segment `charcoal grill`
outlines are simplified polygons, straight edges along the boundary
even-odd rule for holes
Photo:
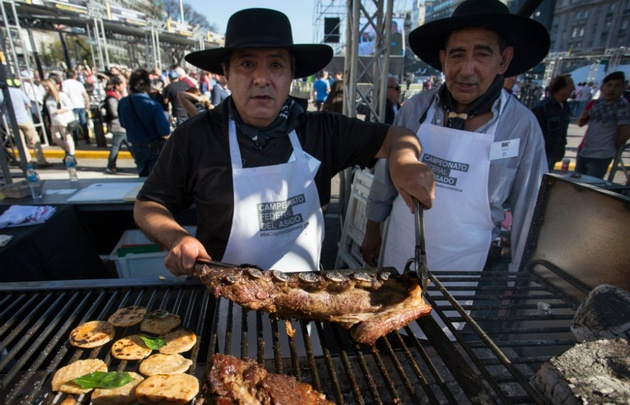
[[[519,272],[495,271],[481,273],[431,272],[427,299],[434,309],[435,316],[444,323],[453,339],[447,336],[432,317],[421,318],[417,323],[427,339],[415,338],[408,327],[378,340],[374,348],[353,343],[347,331],[332,324],[318,322],[312,334],[317,335],[322,355],[316,354],[310,338],[292,340],[283,332],[285,321],[267,320],[256,312],[258,325],[254,330],[228,330],[225,340],[240,339],[241,334],[259,336],[264,321],[275,331],[271,340],[255,339],[257,359],[270,372],[288,374],[312,385],[337,404],[535,404],[547,402],[529,382],[544,361],[576,344],[568,329],[577,307],[592,287],[557,266],[556,258],[536,243],[549,226],[562,219],[544,220],[546,206],[555,194],[547,188],[539,199],[536,220],[528,239],[527,262]],[[55,370],[77,359],[101,358],[114,370],[137,371],[137,363],[116,360],[109,355],[110,344],[93,350],[81,350],[67,344],[68,333],[77,325],[88,320],[105,319],[118,308],[130,305],[144,305],[150,310],[164,309],[180,315],[184,326],[195,331],[199,338],[196,346],[186,356],[194,360],[190,371],[202,381],[210,358],[216,351],[241,357],[252,348],[242,345],[240,354],[222,352],[217,334],[218,309],[234,305],[223,299],[215,300],[197,280],[115,279],[20,283],[8,283],[0,286],[0,404],[60,404],[66,397],[50,391],[51,378]],[[462,282],[475,282],[475,299],[472,305],[462,305],[469,297],[469,287],[462,287]],[[117,329],[116,338],[137,332],[136,327]],[[276,354],[272,359],[264,359],[265,345],[272,345]],[[580,193],[599,192],[569,183],[569,188]],[[596,212],[607,215],[605,206],[599,200]],[[550,177],[543,186],[549,188],[560,180]],[[76,397],[78,403],[89,404],[89,396]],[[630,199],[621,202],[630,216]],[[280,352],[281,343],[290,348],[288,353]],[[295,322],[298,328],[306,329],[306,322]],[[604,272],[598,281],[606,281]],[[463,329],[454,328],[461,322]]]
[[[338,404],[505,403],[545,403],[527,381],[548,356],[520,356],[522,348],[536,350],[545,345],[551,353],[559,353],[574,342],[570,337],[560,338],[573,314],[573,307],[555,296],[534,278],[524,274],[489,274],[492,284],[527,284],[527,291],[515,290],[507,297],[503,288],[481,287],[485,299],[495,303],[476,308],[459,308],[457,290],[449,292],[449,284],[462,278],[477,279],[478,274],[434,273],[428,297],[437,312],[448,324],[463,321],[466,325],[462,331],[453,330],[459,340],[452,343],[430,317],[419,321],[428,338],[425,342],[404,335],[404,330],[379,340],[375,348],[354,344],[346,330],[329,324],[317,324],[316,330],[323,352],[322,356],[314,356],[309,339],[288,342],[295,354],[297,345],[305,345],[307,354],[301,357],[294,355],[263,361],[263,345],[277,345],[285,335],[276,333],[272,342],[259,342],[259,359],[269,371],[293,375],[317,388]],[[215,352],[218,337],[212,332],[218,317],[215,310],[221,305],[233,305],[222,299],[215,301],[197,281],[156,281],[136,279],[131,286],[129,280],[103,280],[48,283],[18,283],[0,286],[0,352],[4,353],[0,362],[0,404],[59,404],[66,396],[50,392],[51,377],[55,370],[77,359],[101,358],[114,370],[137,371],[137,363],[118,361],[109,355],[109,345],[91,350],[77,349],[67,343],[69,332],[80,323],[95,319],[105,319],[118,308],[130,305],[143,305],[151,309],[163,309],[180,314],[183,324],[198,334],[198,343],[188,356],[194,361],[191,371],[201,379],[211,355]],[[555,310],[552,315],[540,314],[535,304],[513,304],[521,297],[536,298],[549,304]],[[516,320],[536,322],[537,327],[511,331],[508,339],[506,324]],[[137,332],[136,327],[117,329],[117,338]],[[488,312],[474,321],[463,310]],[[281,330],[285,322],[270,319],[272,329]],[[89,397],[83,396],[76,402],[89,404]],[[256,331],[231,331],[235,336]],[[476,322],[488,323],[484,333]],[[513,310],[522,311],[521,317],[513,318]],[[306,328],[306,323],[300,322],[299,327]]]

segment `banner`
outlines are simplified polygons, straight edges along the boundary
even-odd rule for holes
[[[178,34],[190,37],[193,35],[193,30],[191,25],[187,23],[183,23],[169,19],[167,21],[167,32],[172,33]]]
[[[360,20],[360,28],[363,29],[359,43],[359,56],[369,56],[374,54],[376,45],[376,27],[369,22],[368,18],[362,17]],[[390,51],[390,56],[404,56],[404,18],[393,18],[391,26],[392,32],[389,45]]]
[[[206,34],[206,40],[209,42],[220,45],[220,46],[224,46],[225,42],[225,35],[216,33],[209,31]]]
[[[86,0],[45,0],[44,3],[47,6],[55,8],[62,10],[67,11],[84,14],[88,13],[87,7],[88,1]]]
[[[115,5],[111,5],[107,2],[107,15],[109,20],[126,23],[143,26],[146,26],[148,22],[146,14],[142,13],[142,12],[130,9],[126,9]]]

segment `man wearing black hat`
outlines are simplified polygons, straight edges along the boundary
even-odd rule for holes
[[[578,153],[575,171],[582,174],[603,178],[607,172],[610,164],[616,153],[618,148],[623,147],[630,136],[630,108],[627,101],[623,97],[625,76],[623,72],[619,71],[611,73],[604,78],[599,99],[594,102],[592,108],[584,111],[576,122],[580,127],[588,123],[588,127],[581,147]]]
[[[189,119],[174,131],[163,151],[157,164],[138,195],[133,215],[139,226],[151,237],[169,249],[165,264],[173,274],[191,273],[196,259],[213,259],[236,264],[245,263],[285,271],[310,271],[318,269],[324,227],[321,207],[329,203],[331,178],[340,171],[354,165],[371,166],[375,157],[389,158],[393,179],[411,208],[412,196],[428,207],[432,206],[433,172],[418,160],[421,150],[417,137],[407,129],[352,119],[336,113],[305,113],[306,101],[288,97],[293,78],[306,77],[325,68],[332,58],[333,51],[328,45],[293,44],[290,22],[283,13],[266,9],[247,9],[236,13],[228,20],[225,47],[195,52],[185,56],[188,62],[204,70],[224,75],[231,90],[231,96],[214,109]],[[198,225],[196,238],[187,233],[173,218],[174,214],[195,203]]]
[[[542,176],[547,170],[543,138],[537,121],[529,110],[503,89],[503,78],[524,73],[541,61],[548,52],[550,42],[548,33],[542,25],[527,18],[511,14],[504,4],[496,0],[469,0],[460,4],[451,17],[427,23],[411,32],[409,38],[410,47],[421,59],[444,73],[446,82],[437,89],[421,93],[408,100],[396,116],[395,124],[408,127],[416,132],[423,146],[422,160],[435,171],[435,207],[424,215],[428,268],[435,270],[481,271],[486,263],[492,241],[499,235],[505,216],[504,205],[508,204],[514,213],[511,231],[512,267],[517,270]],[[368,224],[362,250],[364,260],[371,265],[391,266],[402,269],[408,259],[414,257],[414,222],[409,212],[404,211],[398,194],[389,181],[387,167],[378,163],[367,209]],[[379,262],[381,243],[379,225],[388,215],[390,219],[382,257]]]

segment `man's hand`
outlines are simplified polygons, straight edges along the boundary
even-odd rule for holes
[[[417,199],[426,210],[432,208],[432,202],[435,197],[435,183],[433,171],[426,165],[416,160],[407,162],[400,162],[393,160],[389,160],[389,166],[392,180],[396,188],[412,213],[414,210],[414,205],[413,198]]]
[[[164,260],[164,264],[170,272],[177,276],[185,274],[193,274],[196,259],[207,260],[211,259],[201,242],[192,236],[180,225],[175,220],[166,207],[158,203],[151,201],[146,201],[136,200],[134,207],[134,220],[150,239],[169,249],[169,252]]]
[[[364,262],[369,266],[376,267],[378,264],[382,242],[380,231],[380,223],[369,220],[367,220],[364,238],[360,249]]]
[[[391,126],[388,131],[386,139],[376,157],[388,159],[391,179],[398,192],[413,213],[414,209],[413,198],[417,199],[425,209],[431,209],[432,201],[435,197],[434,190],[434,174],[430,168],[419,160],[422,150],[420,143],[415,133],[403,127]]]
[[[581,127],[587,124],[590,119],[590,110],[584,110],[578,118],[577,117],[576,124],[579,126],[577,127]]]
[[[182,238],[171,248],[164,261],[165,265],[170,272],[177,276],[186,274],[190,275],[194,275],[194,266],[197,259],[208,260],[212,260],[199,240],[189,235]]]

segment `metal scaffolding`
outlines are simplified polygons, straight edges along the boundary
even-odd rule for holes
[[[25,146],[26,139],[21,136],[16,120],[14,108],[9,94],[8,85],[9,81],[14,86],[18,86],[27,94],[24,83],[23,71],[31,72],[30,62],[27,54],[30,46],[30,54],[37,54],[31,30],[28,30],[29,38],[28,42],[24,40],[19,18],[14,0],[10,0],[1,2],[0,7],[2,14],[3,25],[0,29],[1,54],[0,59],[0,90],[3,94],[3,102],[0,108],[2,115],[2,124],[6,131],[4,139],[0,139],[2,146],[0,150],[1,170],[5,184],[11,184],[12,182],[4,150],[11,150],[12,154],[14,147],[18,152],[20,168],[25,172],[28,160],[25,154],[29,152]],[[45,135],[44,122],[40,109],[36,108],[37,119],[34,125],[37,131]],[[48,145],[47,137],[43,136],[43,144]],[[7,157],[13,160],[15,156],[11,155]],[[17,53],[19,48],[22,53]]]
[[[344,54],[344,93],[343,114],[352,117],[357,117],[358,106],[364,106],[369,112],[369,119],[373,121],[384,122],[386,99],[387,81],[390,70],[390,41],[394,0],[347,0],[344,15],[339,3],[334,0],[318,0],[316,4],[314,24],[316,28],[316,37],[314,42],[323,42],[325,35],[322,22],[325,17],[330,16],[339,18],[339,28],[345,27],[345,33],[340,44],[333,45],[336,55]],[[340,174],[340,219],[343,223],[348,200],[351,193],[351,186],[355,169],[348,169]],[[359,56],[359,49],[360,40],[364,32],[371,27],[374,31],[375,37],[375,48],[374,53],[368,56]]]
[[[550,82],[552,78],[560,74],[564,73],[564,65],[578,62],[582,63],[586,62],[589,66],[587,81],[593,81],[597,76],[598,70],[601,69],[601,65],[605,65],[608,71],[613,71],[621,64],[622,60],[626,60],[630,59],[630,48],[621,47],[619,48],[611,48],[595,53],[557,52],[549,53],[543,62],[546,66],[543,81],[543,86],[545,86]]]
[[[170,31],[163,21],[146,18],[146,25],[131,24],[109,19],[107,6],[94,2],[87,3],[87,7],[80,11],[71,11],[37,5],[27,2],[11,0],[0,0],[2,19],[0,26],[2,33],[2,50],[4,61],[5,77],[9,79],[18,78],[24,83],[23,72],[33,72],[32,63],[36,64],[40,77],[43,77],[43,71],[32,34],[32,27],[36,24],[42,24],[44,30],[54,30],[59,33],[60,40],[64,41],[64,35],[71,34],[58,26],[72,27],[72,35],[85,35],[89,39],[92,64],[102,72],[110,66],[110,54],[114,38],[123,36],[129,38],[127,49],[134,65],[143,66],[142,61],[136,55],[137,43],[144,43],[144,63],[148,68],[155,67],[162,69],[163,65],[161,48],[164,42],[170,44],[174,48],[199,50],[218,45],[210,40],[202,30],[192,29],[192,36],[181,35]],[[21,166],[25,166],[20,136],[13,136],[9,133],[5,137],[11,141],[11,150],[15,145],[20,155]],[[40,119],[34,125],[45,134],[41,112],[38,107],[37,115]],[[66,63],[70,69],[70,57],[66,51]],[[6,159],[4,148],[1,149],[0,159]],[[43,144],[48,145],[48,136],[42,136]],[[5,181],[10,182],[10,176],[5,175]],[[9,132],[15,132],[6,123]],[[98,83],[99,77],[95,75],[94,80]],[[25,41],[26,32],[30,41]],[[95,98],[93,104],[101,101]],[[141,41],[133,40],[141,37]],[[24,27],[19,26],[21,21]]]

